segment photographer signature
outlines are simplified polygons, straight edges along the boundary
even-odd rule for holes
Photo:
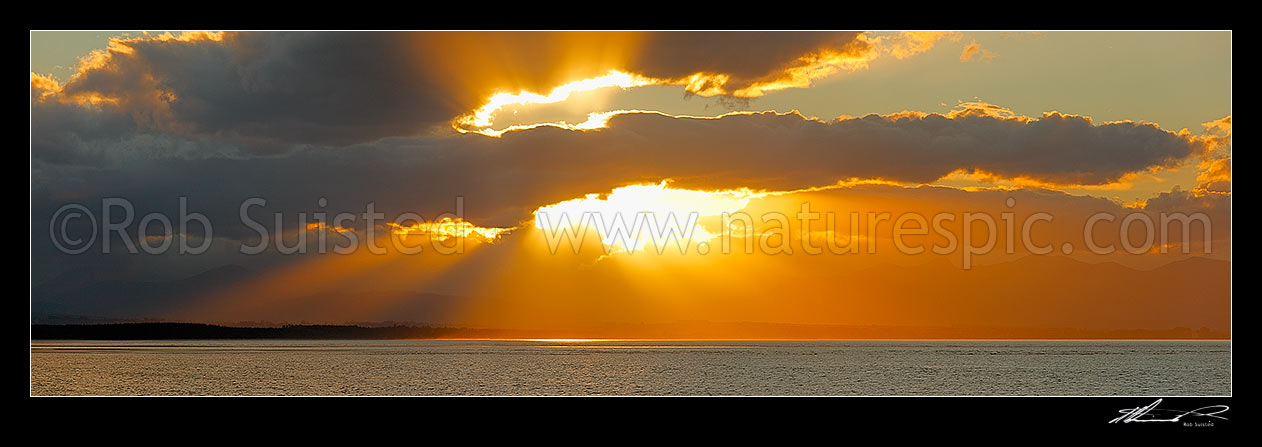
[[[1147,406],[1118,410],[1123,414],[1108,423],[1155,422],[1178,422],[1185,416],[1216,418],[1222,420],[1228,420],[1218,414],[1228,411],[1229,407],[1225,405],[1214,405],[1203,407],[1188,411],[1163,409],[1156,408],[1163,400],[1159,399]]]

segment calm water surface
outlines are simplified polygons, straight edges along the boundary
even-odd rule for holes
[[[1224,341],[694,341],[596,341],[584,342],[431,340],[415,341],[322,341],[254,340],[240,341],[36,341],[31,346],[31,393],[35,395],[1161,395],[1231,395],[1230,342]]]

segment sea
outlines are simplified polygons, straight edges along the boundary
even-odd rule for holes
[[[620,395],[676,396],[1186,396],[1223,396],[1231,394],[1231,341],[836,341],[518,340],[439,340],[357,341],[231,340],[132,341],[35,341],[31,342],[30,394],[35,395],[155,395],[236,396],[240,395],[393,396],[438,395],[487,396],[528,395],[563,396]]]

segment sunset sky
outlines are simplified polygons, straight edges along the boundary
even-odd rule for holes
[[[642,325],[671,324],[699,337],[767,336],[715,324],[841,325],[883,327],[882,336],[906,336],[898,328],[954,328],[979,337],[1004,335],[1002,328],[1078,331],[1210,330],[1216,338],[1230,336],[1231,178],[1231,32],[31,32],[32,318],[152,319],[207,322],[412,322],[530,330],[543,336],[644,334]],[[696,217],[694,240],[673,248],[624,242],[600,229],[583,234],[581,247],[555,249],[544,227],[560,214],[632,217],[640,211]],[[942,234],[908,236],[923,252],[900,251],[890,234],[899,215],[956,215],[943,227],[958,236],[982,227],[961,224],[964,213],[993,215],[999,248],[971,255],[933,252]],[[1137,251],[1096,254],[1084,249],[1084,222],[1099,212],[1116,217],[1094,226],[1090,243],[1119,247],[1143,244],[1143,236],[1120,237],[1124,216],[1203,213],[1212,224]],[[136,211],[127,234],[104,234],[86,220],[58,221],[59,210],[77,203],[102,220],[105,198],[124,198]],[[723,213],[789,216],[792,232],[764,220],[741,228],[729,245],[757,250],[722,253]],[[852,213],[890,213],[847,254],[806,248],[850,241]],[[262,198],[247,214],[270,230],[281,217],[279,239],[286,248],[306,244],[307,253],[285,254],[274,240],[258,255],[241,252],[260,243],[258,229],[242,219],[242,203]],[[1055,217],[1037,224],[1033,239],[1050,253],[1005,247],[1023,220],[1040,212]],[[383,240],[384,252],[315,253],[316,243],[345,244],[349,235]],[[210,248],[199,254],[126,252],[125,246],[182,240]],[[95,240],[82,254],[57,249],[57,229]],[[160,213],[176,224],[169,233],[138,230],[147,213]],[[181,197],[186,211],[202,214],[214,230],[193,223],[180,232]],[[802,225],[795,219],[804,207],[826,216]],[[356,216],[342,222],[314,222],[314,214]],[[370,205],[385,218],[373,224],[360,217]],[[413,255],[385,240],[425,246]],[[1016,228],[1004,227],[1003,213],[1015,217]],[[405,212],[422,219],[390,223]]]

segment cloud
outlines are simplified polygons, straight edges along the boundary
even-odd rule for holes
[[[65,84],[32,72],[33,108],[73,104],[127,117],[138,127],[154,131],[232,139],[244,154],[277,154],[305,144],[339,146],[446,131],[453,120],[482,106],[494,93],[545,92],[569,82],[606,75],[612,70],[630,73],[656,84],[680,85],[693,94],[755,97],[772,90],[809,86],[811,81],[840,71],[860,68],[881,52],[877,45],[900,36],[871,37],[859,32],[721,32],[607,33],[441,32],[389,33],[222,32],[149,35],[111,40],[109,47],[84,57]],[[897,49],[893,54],[921,51]]]
[[[553,33],[473,32],[467,33],[421,33],[412,37],[428,42],[425,46],[437,57],[456,64],[464,76],[472,76],[480,84],[490,86],[495,92],[516,93],[526,91],[543,94],[564,83],[606,75],[613,70],[652,80],[654,84],[681,85],[690,93],[708,96],[721,95],[756,97],[765,91],[809,85],[810,81],[844,70],[861,68],[878,53],[863,32],[559,32]]]
[[[1147,123],[1122,122],[1096,123],[1088,117],[1051,112],[1039,117],[1023,117],[997,105],[971,101],[946,114],[910,112],[828,120],[808,119],[796,113],[741,113],[712,118],[675,117],[653,112],[609,113],[604,128],[581,131],[544,126],[507,132],[500,138],[450,132],[450,121],[481,106],[495,91],[539,90],[617,69],[663,79],[703,73],[725,75],[724,83],[695,88],[725,92],[809,82],[838,60],[859,61],[879,55],[906,56],[924,51],[949,34],[903,35],[847,33],[197,33],[114,40],[109,48],[83,58],[75,75],[64,83],[31,73],[32,226],[45,229],[54,210],[65,203],[99,204],[102,197],[124,197],[136,204],[137,211],[178,215],[179,196],[216,223],[215,236],[234,241],[250,239],[254,232],[240,224],[239,204],[252,196],[269,201],[258,213],[362,212],[369,201],[389,217],[412,211],[431,218],[453,210],[456,197],[464,198],[467,220],[483,228],[516,228],[538,207],[629,184],[673,179],[679,188],[788,190],[833,184],[853,178],[928,184],[954,172],[1020,180],[1035,186],[1111,185],[1136,173],[1180,165],[1221,145],[1221,135],[1196,136],[1166,131]],[[1221,192],[1230,161],[1203,165],[1208,188]],[[1206,127],[1229,136],[1229,120]],[[329,207],[314,206],[318,197],[328,198]]]
[[[945,38],[955,42],[963,38],[961,33],[948,31],[901,31],[894,33],[880,33],[868,40],[879,46],[881,52],[889,54],[898,59],[902,59],[928,51],[934,47],[937,41]]]
[[[450,123],[481,106],[494,91],[550,85],[590,71],[613,67],[656,79],[705,74],[724,75],[723,91],[790,85],[819,74],[813,67],[835,56],[860,60],[876,54],[908,55],[929,49],[935,40],[960,38],[952,33],[863,34],[859,33],[198,33],[117,39],[106,49],[83,58],[74,77],[62,84],[32,72],[32,156],[45,162],[104,167],[136,159],[279,156],[305,147],[356,146],[402,137],[444,147],[494,144],[451,137]],[[1141,123],[1094,123],[1087,117],[1052,113],[1039,118],[1017,117],[1009,110],[983,103],[963,103],[947,116],[917,112],[823,122],[793,116],[739,115],[707,120],[634,113],[604,115],[614,129],[590,133],[559,132],[560,144],[546,148],[558,159],[575,158],[575,145],[607,144],[615,162],[633,166],[644,135],[662,135],[659,158],[683,159],[671,167],[649,166],[655,176],[722,178],[734,187],[756,179],[777,186],[753,159],[781,169],[780,182],[808,186],[842,178],[875,176],[927,182],[961,169],[1056,183],[1103,184],[1140,169],[1170,166],[1205,149],[1200,142]],[[511,139],[544,146],[528,135],[552,135],[554,128],[518,132]],[[590,54],[602,54],[595,62],[565,64]]]
[[[984,49],[974,40],[974,41],[965,46],[960,56],[961,62],[966,62],[972,59],[976,55],[981,54],[978,60],[983,61],[989,61],[995,57],[994,53]]]
[[[1230,117],[1205,124],[1206,133],[1171,132],[1143,122],[1097,122],[1089,117],[1056,112],[1030,117],[988,102],[963,102],[950,113],[906,112],[822,120],[791,113],[739,113],[709,118],[671,116],[654,112],[611,112],[587,131],[544,126],[506,132],[500,138],[450,132],[451,121],[479,108],[496,92],[537,91],[619,70],[699,94],[753,97],[775,89],[797,87],[841,70],[856,69],[875,57],[905,58],[931,49],[940,39],[961,39],[951,33],[221,33],[197,33],[121,39],[82,60],[75,76],[64,82],[31,73],[32,243],[33,284],[65,270],[78,279],[176,277],[228,263],[298,267],[276,284],[322,289],[330,282],[348,290],[392,286],[478,292],[478,286],[525,306],[504,306],[503,313],[531,308],[560,319],[581,306],[607,306],[611,316],[636,319],[635,306],[656,298],[698,297],[718,312],[707,317],[737,319],[884,318],[883,323],[915,323],[898,314],[865,315],[845,298],[882,295],[881,285],[864,294],[800,287],[801,306],[763,306],[765,296],[784,296],[785,278],[830,276],[846,271],[862,279],[873,258],[795,256],[757,262],[735,256],[710,263],[672,265],[660,291],[639,288],[613,267],[631,256],[594,264],[589,259],[530,258],[531,212],[545,205],[605,194],[621,186],[673,180],[671,187],[692,190],[751,192],[710,211],[735,207],[796,213],[803,200],[812,200],[819,211],[930,212],[1054,212],[1057,219],[1042,226],[1039,242],[1081,241],[1083,219],[1093,213],[1205,212],[1212,219],[1216,254],[1230,250]],[[387,219],[411,212],[428,221],[376,228],[440,239],[453,234],[475,235],[485,243],[474,256],[366,262],[364,258],[322,257],[323,270],[302,270],[302,256],[244,255],[237,250],[257,235],[240,220],[241,203],[250,198],[266,199],[250,216],[270,228],[281,213],[281,234],[364,234],[364,220],[323,224],[298,221],[297,213],[363,213],[369,203]],[[140,215],[156,211],[177,220],[182,200],[213,223],[212,251],[200,256],[110,254],[62,255],[44,234],[57,207],[74,202],[95,210],[105,197],[126,198]],[[1051,190],[1064,185],[1112,188],[1138,175],[1199,162],[1198,187],[1172,190],[1128,208],[1103,198],[1074,196]],[[1099,285],[1099,279],[1079,280],[1027,266],[1052,286],[1040,289],[1055,317],[1037,323],[1079,324],[1097,302],[1058,308],[1059,299]],[[961,189],[925,185],[953,175],[1002,180],[1021,188]],[[923,313],[927,322],[961,303],[985,308],[994,304],[963,294]],[[916,305],[942,282],[916,281],[896,299]],[[197,225],[166,231],[150,241],[201,240],[206,231]],[[718,272],[742,280],[712,284],[692,268]],[[992,298],[1024,292],[1002,286],[1004,271],[994,275]],[[1101,226],[1098,241],[1118,242],[1116,221]],[[986,50],[970,45],[960,59],[985,59]],[[1036,314],[1019,308],[999,322]],[[464,220],[440,220],[461,206]],[[833,233],[810,227],[807,238]],[[1096,265],[1063,271],[1113,269]],[[660,195],[639,202],[667,203]],[[1119,304],[1114,316],[1134,311]],[[1149,282],[1145,293],[1165,286]],[[299,298],[292,306],[313,308]]]
[[[872,46],[859,32],[820,32],[798,33],[768,32],[734,33],[696,32],[651,34],[641,56],[628,64],[627,69],[646,76],[684,84],[690,92],[707,95],[725,94],[741,97],[758,97],[765,92],[784,88],[809,86],[811,80],[822,78],[842,70],[851,70],[865,66],[874,51]]]
[[[174,211],[177,197],[187,196],[217,222],[237,223],[239,203],[254,196],[269,200],[264,211],[311,212],[318,197],[327,197],[330,211],[362,212],[367,201],[389,216],[415,211],[427,217],[452,210],[456,197],[464,197],[467,220],[486,227],[513,227],[529,217],[534,208],[627,184],[673,179],[680,188],[788,190],[826,185],[853,178],[928,184],[957,172],[981,172],[991,176],[1036,180],[1040,186],[1109,184],[1135,172],[1179,164],[1208,150],[1202,140],[1143,123],[1117,122],[1098,124],[1086,117],[1051,112],[1039,118],[1006,115],[1001,107],[970,106],[946,115],[912,112],[825,121],[809,119],[795,113],[732,114],[717,118],[673,117],[655,113],[630,113],[611,116],[607,129],[580,131],[543,127],[506,133],[501,139],[472,134],[390,139],[343,148],[308,147],[277,157],[238,157],[226,152],[211,156],[218,140],[139,131],[109,120],[117,115],[53,117],[44,122],[72,123],[58,132],[36,125],[33,150],[41,152],[33,169],[34,216],[46,217],[65,202],[99,203],[100,197],[125,197],[138,203],[138,209]],[[252,232],[238,224],[215,229],[228,238],[250,237]],[[77,147],[85,152],[57,152],[60,147]],[[181,147],[188,156],[169,156]]]
[[[1211,151],[1205,155],[1197,167],[1199,171],[1197,177],[1198,185],[1193,189],[1192,193],[1197,196],[1231,194],[1231,115],[1226,117],[1201,124],[1206,133],[1201,137],[1211,147]]]
[[[81,62],[75,75],[61,89],[58,100],[83,104],[85,98],[95,98],[103,111],[129,116],[140,127],[174,133],[203,135],[278,143],[343,145],[397,135],[412,135],[427,125],[447,121],[474,99],[454,100],[435,71],[415,69],[410,45],[396,33],[225,33],[177,40],[146,37],[114,40],[108,49]]]
[[[1208,132],[1218,134],[1224,134],[1230,135],[1231,131],[1231,115],[1217,120],[1215,120],[1201,124],[1206,130]]]
[[[61,89],[61,84],[57,81],[49,76],[38,74],[31,71],[31,78],[32,100],[45,97],[54,94]]]
[[[1164,327],[1208,320],[1223,322],[1228,291],[1219,281],[1211,289],[1186,279],[1205,274],[1227,275],[1228,263],[1215,261],[1211,270],[1176,268],[1154,271],[1143,280],[1133,274],[1132,267],[1148,271],[1183,257],[1177,247],[1166,256],[1131,255],[1123,251],[1119,237],[1120,220],[1133,211],[1105,199],[1035,189],[974,191],[928,186],[909,187],[862,183],[843,187],[764,196],[721,205],[721,209],[743,208],[765,229],[764,211],[793,216],[809,201],[813,212],[835,215],[832,221],[822,214],[806,227],[821,255],[805,255],[795,221],[791,236],[794,256],[743,252],[744,238],[735,236],[731,255],[715,250],[703,257],[673,257],[648,251],[592,262],[602,251],[573,254],[564,248],[553,256],[544,251],[537,231],[527,227],[461,256],[331,256],[294,262],[257,286],[227,291],[209,305],[224,322],[261,318],[257,306],[267,308],[270,319],[293,321],[295,312],[312,321],[341,321],[348,313],[372,314],[394,308],[390,302],[365,301],[363,293],[378,291],[424,290],[463,296],[463,302],[493,312],[482,325],[513,328],[540,318],[576,321],[629,321],[691,319],[730,321],[876,321],[886,324],[908,324],[906,309],[933,308],[913,316],[928,322],[945,314],[975,322],[1004,322],[1009,325],[1136,321],[1134,303],[1177,284],[1180,292],[1150,315],[1162,317]],[[900,237],[905,244],[926,248],[918,255],[902,254],[894,248],[892,219],[910,212],[929,218],[942,211],[957,217],[944,227],[962,237],[961,212],[987,213],[998,221],[995,250],[979,256],[973,270],[960,269],[960,252],[937,256],[930,249],[948,244],[938,233]],[[850,235],[849,213],[892,213],[862,243],[876,245],[876,253],[835,254],[822,238]],[[1056,250],[1052,255],[1029,256],[1021,236],[1015,237],[1016,252],[1007,254],[1003,212],[1013,212],[1017,230],[1032,213],[1047,212],[1056,218],[1036,224],[1029,235],[1031,244]],[[1089,255],[1082,243],[1084,220],[1100,211],[1117,217],[1096,226],[1095,244],[1118,248],[1114,255]],[[80,299],[79,303],[113,312],[130,311],[142,317],[164,308],[116,298],[128,294],[109,294],[107,306],[98,300]],[[1214,252],[1220,259],[1229,255],[1229,221],[1222,206],[1213,211]],[[692,303],[702,299],[704,306],[640,307],[655,300]],[[1197,307],[1196,319],[1176,309],[1210,298],[1214,305]],[[1075,243],[1077,258],[1059,255],[1063,241]],[[960,312],[958,308],[1006,310],[998,314]],[[767,297],[797,297],[793,307]],[[972,245],[982,245],[989,236],[973,233]],[[869,306],[872,300],[903,304],[907,306]],[[1199,226],[1190,233],[1190,242],[1201,242]],[[1107,305],[1110,317],[1102,319],[1097,311]],[[1182,242],[1181,230],[1175,228],[1172,242]],[[182,318],[208,318],[205,313],[189,313]],[[604,315],[588,314],[594,306],[609,312]],[[310,298],[310,294],[332,294],[327,300]],[[824,284],[808,278],[841,278]],[[139,262],[157,263],[172,260],[143,258]],[[1110,293],[1099,295],[1088,293],[1103,287]]]
[[[619,147],[618,135],[637,142],[636,135],[654,135],[654,146],[637,148],[634,152],[649,157],[665,177],[705,176],[726,186],[763,186],[793,188],[830,183],[842,178],[876,178],[929,183],[958,169],[984,171],[1007,177],[1022,176],[1047,182],[1071,184],[1102,184],[1116,181],[1128,173],[1158,167],[1171,167],[1207,150],[1206,143],[1191,136],[1165,131],[1152,124],[1125,122],[1096,124],[1088,117],[1050,112],[1039,118],[997,116],[1003,108],[968,108],[946,115],[909,112],[884,116],[875,115],[832,121],[817,121],[794,114],[733,114],[718,119],[674,118],[642,113],[613,116],[607,130],[590,134],[606,148]]]
[[[1202,125],[1205,134],[1204,139],[1213,145],[1214,149],[1225,149],[1226,152],[1230,153],[1231,137],[1231,117],[1230,115],[1223,118],[1204,123]]]
[[[1198,195],[1215,194],[1230,194],[1231,190],[1231,157],[1226,157],[1202,161],[1198,166],[1200,170],[1197,177],[1198,185],[1193,192]]]

